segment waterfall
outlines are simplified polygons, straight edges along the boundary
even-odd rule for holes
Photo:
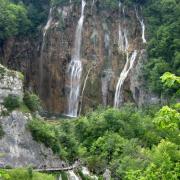
[[[90,72],[94,69],[92,68],[95,68],[95,64],[94,66],[90,67],[85,78],[84,83],[82,90],[81,97],[81,101],[79,111],[79,116],[81,114],[82,106],[83,101],[84,93],[86,87],[87,81],[89,77]]]
[[[58,180],[62,180],[62,178],[61,173],[58,178]]]
[[[50,8],[48,19],[47,23],[44,28],[43,33],[43,37],[45,37],[45,36],[47,32],[47,31],[51,25],[52,19],[53,19],[52,16],[52,8]]]
[[[119,38],[118,39],[118,43],[119,51],[122,52],[127,52],[129,45],[127,35],[127,31],[124,27],[124,30],[121,26],[121,22],[119,22],[119,29],[118,34]],[[124,21],[125,21],[125,10],[124,5],[122,8],[122,4],[123,3],[119,2],[119,12],[120,12],[121,12],[121,8],[122,9]],[[121,13],[118,13],[120,14],[121,14]]]
[[[105,49],[109,49],[110,41],[109,33],[106,32],[104,37]]]
[[[71,170],[69,171],[68,172],[68,179],[71,180],[80,180],[80,178],[74,173],[75,172]]]
[[[95,3],[95,0],[92,0],[91,9],[91,14]]]
[[[122,101],[122,87],[126,78],[127,78],[129,72],[133,66],[137,56],[137,50],[133,50],[135,51],[133,52],[130,58],[129,57],[128,53],[127,51],[126,58],[126,63],[120,75],[116,88],[115,96],[114,101],[114,107],[118,108],[121,105]]]
[[[140,23],[142,31],[142,39],[143,43],[146,43],[147,42],[145,38],[145,25],[143,19],[140,19],[139,14],[138,16],[138,12],[135,6],[135,10],[136,16],[137,18]]]
[[[103,105],[106,106],[107,104],[108,91],[108,87],[113,73],[112,70],[113,69],[107,69],[103,71],[103,74],[101,78],[102,90],[102,95]]]
[[[118,32],[119,37],[118,42],[118,46],[120,51],[124,51],[124,42],[123,33],[121,29],[121,25],[119,23],[119,34]]]
[[[113,73],[110,62],[111,58],[110,59],[111,54],[110,43],[110,37],[109,33],[106,28],[106,31],[104,37],[105,54],[106,55],[105,64],[104,70],[103,70],[101,78],[101,87],[102,97],[103,105],[105,106],[107,105],[108,93],[108,89],[111,78]]]
[[[123,31],[122,32],[121,25],[120,23],[119,25],[119,33],[118,46],[120,51],[123,52],[127,52],[129,45],[127,37],[127,33],[126,29]]]
[[[41,48],[40,59],[39,65],[40,79],[40,84],[39,82],[40,86],[40,94],[42,94],[42,90],[43,76],[43,53],[45,44],[46,36],[47,32],[51,25],[53,19],[52,14],[53,9],[51,6],[49,13],[47,22],[44,28],[43,29],[43,39]]]
[[[82,37],[82,31],[84,19],[84,10],[86,3],[84,0],[82,0],[81,15],[80,20],[79,18],[78,24],[76,28],[75,38],[74,47],[71,59],[71,61],[68,67],[68,71],[67,72],[70,85],[70,90],[68,98],[68,107],[67,116],[73,117],[77,117],[79,100],[79,95],[81,82],[82,68],[82,64],[80,56],[81,43]]]

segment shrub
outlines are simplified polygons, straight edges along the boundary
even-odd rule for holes
[[[29,173],[27,169],[14,169],[10,170],[0,170],[0,180],[2,176],[3,180],[53,180],[56,178],[53,175],[40,173],[36,172],[32,172],[32,174],[29,174]]]
[[[55,131],[54,126],[50,125],[51,124],[46,123],[43,121],[37,119],[33,119],[35,120],[29,122],[28,126],[31,132],[34,139],[35,140],[38,142],[40,142],[44,143],[46,147],[50,147],[53,151],[55,153],[59,153],[60,151],[60,146],[58,140],[57,135]]]
[[[19,107],[20,107],[21,102],[19,97],[14,95],[10,95],[8,96],[4,99],[4,103],[2,104],[8,109],[6,110],[11,111]]]
[[[23,100],[26,106],[32,111],[38,111],[40,109],[41,105],[39,97],[35,94],[34,93],[26,92],[24,96]]]

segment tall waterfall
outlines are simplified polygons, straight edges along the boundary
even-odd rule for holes
[[[80,56],[81,43],[82,37],[82,31],[84,19],[84,10],[86,3],[84,0],[82,0],[81,15],[80,20],[79,18],[78,24],[76,28],[75,39],[73,51],[70,64],[69,64],[67,73],[69,82],[70,84],[70,91],[68,97],[68,103],[67,116],[73,117],[77,117],[79,100],[80,87],[81,83],[82,68],[82,64]]]
[[[41,49],[41,51],[39,64],[40,80],[40,84],[39,82],[40,86],[40,94],[42,94],[42,90],[43,76],[43,53],[45,44],[46,36],[47,32],[51,25],[53,19],[52,15],[53,9],[51,6],[49,13],[47,22],[44,28],[43,29],[43,39]]]
[[[143,43],[146,43],[147,42],[145,36],[145,25],[143,19],[140,19],[139,14],[138,16],[138,12],[135,6],[135,10],[136,16],[137,18],[140,23],[142,31],[142,39]]]
[[[126,59],[126,63],[120,75],[116,88],[115,96],[114,101],[114,107],[118,108],[121,105],[122,101],[122,87],[126,78],[127,78],[129,72],[133,66],[137,56],[137,50],[133,50],[135,51],[133,52],[130,58],[129,59],[129,55],[127,51]]]
[[[103,105],[106,106],[107,105],[108,91],[109,84],[113,74],[112,69],[108,69],[104,70],[101,78],[102,90],[102,95]]]
[[[106,50],[105,54],[106,58],[105,56],[105,63],[104,67],[105,66],[103,71],[102,72],[101,81],[101,85],[102,97],[103,105],[105,106],[107,105],[108,95],[108,90],[109,86],[113,73],[113,71],[111,65],[111,54],[110,39],[110,35],[108,31],[106,31],[104,37],[104,42],[105,52]]]
[[[124,67],[121,73],[117,83],[116,88],[114,100],[114,107],[117,108],[120,106],[123,100],[122,99],[122,89],[124,82],[125,81],[127,77],[129,72],[133,66],[136,59],[137,54],[137,50],[134,50],[130,58],[129,55],[129,51],[128,53],[129,44],[127,35],[127,31],[125,27],[122,30],[121,25],[121,23],[119,23],[119,38],[118,42],[119,48],[120,51],[126,54],[126,62]],[[125,22],[125,11],[124,6],[122,9],[124,20]],[[121,6],[118,7],[121,8]]]
[[[127,37],[127,32],[125,28],[123,32],[123,29],[122,31],[121,24],[119,24],[119,37],[118,42],[119,50],[122,52],[127,52],[129,45]]]

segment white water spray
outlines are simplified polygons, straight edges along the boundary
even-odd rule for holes
[[[138,12],[135,6],[135,10],[136,16],[137,18],[140,23],[142,31],[142,39],[143,43],[147,43],[145,36],[145,25],[143,19],[140,18],[138,14]]]
[[[126,29],[123,31],[122,32],[121,26],[119,23],[119,37],[118,42],[119,50],[122,52],[127,52],[129,45],[127,37],[127,33]]]
[[[90,73],[93,69],[94,67],[95,69],[95,66],[91,66],[93,67],[90,67],[85,78],[84,83],[82,90],[81,97],[81,102],[79,110],[79,116],[81,113],[82,109],[82,105],[83,101],[84,93],[86,87],[87,81],[89,77]]]
[[[117,108],[121,105],[122,101],[122,89],[124,82],[127,77],[129,72],[132,68],[136,59],[137,55],[137,50],[135,50],[132,54],[130,58],[129,57],[128,53],[127,51],[126,63],[120,75],[116,88],[115,96],[114,101],[114,107]]]
[[[70,64],[69,65],[68,70],[67,72],[70,85],[70,90],[68,98],[68,103],[67,116],[73,117],[77,117],[79,100],[79,95],[81,82],[82,68],[82,64],[80,56],[81,43],[82,39],[82,31],[84,19],[84,10],[86,3],[84,0],[82,0],[81,16],[78,22],[78,24],[76,28],[75,40],[74,47],[72,55]]]
[[[123,23],[119,22],[119,26],[118,37],[119,35],[118,43],[119,51],[122,52],[127,52],[129,45],[127,35],[127,31],[124,27],[124,30],[121,25]],[[121,2],[119,2],[119,11],[121,11],[121,9],[122,9],[124,21],[125,21],[125,9],[123,5],[123,8]]]
[[[68,179],[71,180],[80,180],[80,178],[74,173],[75,172],[71,170],[69,171],[68,172]]]

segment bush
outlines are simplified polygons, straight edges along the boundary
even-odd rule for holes
[[[6,107],[4,108],[7,108],[8,111],[11,111],[19,107],[20,107],[21,102],[19,97],[14,95],[10,95],[4,99],[4,103],[2,104]]]
[[[40,173],[36,172],[32,172],[32,176],[31,174],[29,174],[28,170],[24,169],[14,169],[12,170],[0,170],[0,177],[4,178],[2,179],[5,180],[53,180],[56,178],[53,175]]]
[[[23,100],[25,104],[30,110],[34,112],[34,111],[38,111],[40,109],[41,105],[39,97],[35,94],[34,93],[26,92],[24,96]]]
[[[60,151],[60,146],[58,140],[58,139],[54,126],[50,125],[51,124],[46,123],[43,121],[37,119],[33,119],[35,120],[29,122],[28,126],[31,132],[34,139],[35,140],[38,142],[40,142],[44,143],[46,147],[50,147],[52,149],[54,153],[59,153]]]

